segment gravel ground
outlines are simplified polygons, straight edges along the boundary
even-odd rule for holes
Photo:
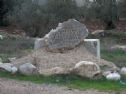
[[[47,85],[45,84],[39,85],[28,82],[24,82],[20,81],[11,80],[3,78],[0,78],[0,94],[117,94],[115,93],[111,93],[113,92],[109,93],[102,92],[95,90],[90,90],[82,91],[74,89],[70,89],[66,87],[60,87],[56,85]],[[123,94],[125,94],[124,92]]]

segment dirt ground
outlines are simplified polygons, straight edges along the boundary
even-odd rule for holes
[[[0,94],[115,94],[117,93],[108,92],[110,93],[105,92],[101,92],[96,90],[88,90],[82,91],[75,89],[70,89],[66,87],[63,87],[55,85],[49,85],[45,84],[39,85],[28,82],[24,82],[20,81],[11,80],[3,78],[0,78]],[[126,93],[121,93],[124,94]]]

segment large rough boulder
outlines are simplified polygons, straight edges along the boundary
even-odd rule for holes
[[[25,63],[27,64],[20,65],[19,68],[19,72],[24,75],[32,75],[37,74],[37,69],[34,65],[30,63]]]
[[[81,77],[94,78],[96,76],[100,75],[101,73],[100,67],[95,63],[87,61],[82,61],[78,63],[77,63],[74,68],[73,71],[78,75],[83,76]]]
[[[58,27],[55,29],[53,29],[47,34],[46,35],[42,40],[40,39],[36,40],[35,45],[35,49],[38,49],[43,47],[46,46],[47,50],[50,51],[54,51],[52,52],[59,51],[57,52],[62,51],[70,49],[75,48],[75,46],[79,45],[83,40],[84,39],[88,36],[88,31],[85,25],[74,19],[71,19],[62,23],[59,23]]]

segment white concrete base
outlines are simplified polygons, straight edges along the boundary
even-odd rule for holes
[[[40,49],[44,47],[44,39],[42,38],[38,38],[35,40],[34,47],[35,50]]]
[[[100,53],[100,40],[98,39],[84,39],[85,42],[96,42],[96,46],[97,50],[96,53],[97,51],[97,58],[100,59],[101,58]]]

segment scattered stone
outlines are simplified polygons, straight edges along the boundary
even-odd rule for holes
[[[12,67],[11,72],[13,74],[14,74],[19,70],[15,67]]]
[[[19,70],[14,66],[12,65],[14,64],[6,63],[2,63],[4,64],[0,64],[0,69],[3,70],[13,73],[13,74],[17,72]]]
[[[87,61],[82,61],[78,63],[77,63],[74,68],[73,71],[75,71],[76,74],[81,76],[84,77],[92,78],[99,75],[100,73],[101,75],[101,71],[99,66],[95,63]]]
[[[124,68],[121,68],[120,72],[121,74],[122,75],[126,76],[126,67],[122,67]]]
[[[119,73],[113,72],[115,73],[111,73],[106,76],[106,79],[109,80],[115,80],[116,81],[121,79],[121,77]]]
[[[95,35],[105,36],[105,30],[96,30],[90,34]]]
[[[11,72],[12,66],[12,64],[8,63],[2,63],[4,64],[0,64],[0,68],[9,72]]]
[[[33,75],[37,73],[37,68],[33,65],[30,63],[25,63],[27,64],[20,65],[19,68],[19,72],[24,75]]]
[[[113,46],[109,49],[114,50],[119,50],[126,51],[126,45],[116,45],[114,46]]]
[[[71,19],[62,23],[59,23],[58,27],[57,28],[52,30],[44,37],[46,45],[46,47],[48,50],[49,51],[57,52],[58,51],[62,51],[74,48],[82,42],[88,35],[88,31],[85,25],[81,23],[74,19]]]

